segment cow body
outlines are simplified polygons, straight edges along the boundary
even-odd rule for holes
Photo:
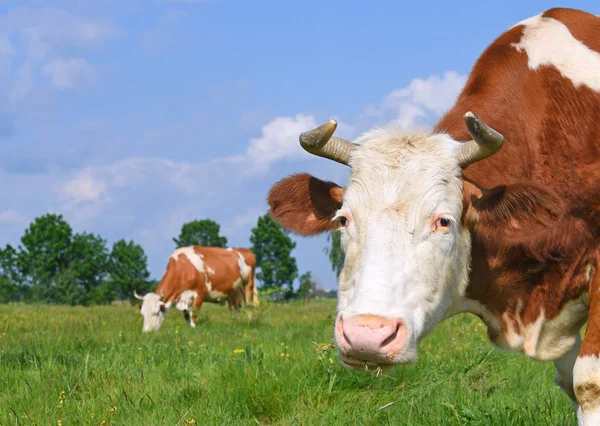
[[[196,315],[203,302],[220,303],[227,301],[230,310],[238,311],[245,299],[246,286],[250,285],[254,286],[255,262],[251,262],[254,256],[250,250],[244,249],[227,249],[212,247],[189,246],[176,249],[169,259],[165,273],[155,291],[144,296],[141,312],[144,317],[144,331],[151,331],[159,328],[169,308],[174,304],[177,309],[182,311],[190,326],[195,327]]]
[[[555,362],[557,383],[573,400],[580,424],[600,424],[600,280],[600,259],[600,17],[573,9],[552,9],[516,25],[493,42],[477,60],[454,106],[441,118],[431,133],[405,134],[389,129],[367,132],[355,146],[324,152],[321,144],[315,154],[348,164],[353,171],[346,189],[301,173],[283,180],[272,188],[269,198],[272,214],[284,227],[306,236],[340,227],[346,258],[339,280],[338,307],[335,335],[342,363],[351,369],[378,368],[415,360],[418,342],[442,320],[463,311],[476,314],[486,323],[491,341],[501,348],[519,351],[536,360]],[[473,111],[505,138],[503,149],[478,162],[461,161],[465,141],[477,137],[463,122],[465,112]],[[588,321],[583,342],[579,330]],[[334,132],[319,130],[327,139]]]

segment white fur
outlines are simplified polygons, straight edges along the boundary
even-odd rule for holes
[[[579,385],[583,385],[587,383],[594,383],[600,386],[600,361],[597,355],[588,355],[577,358],[574,369],[573,378],[575,390]],[[596,404],[586,405],[581,405],[577,413],[578,417],[578,424],[586,426],[599,425],[600,423],[600,405],[597,401]]]
[[[573,37],[568,28],[561,22],[552,18],[543,17],[539,15],[522,22],[525,26],[522,37],[519,43],[513,44],[513,47],[519,51],[524,51],[528,57],[528,65],[530,69],[536,70],[543,66],[553,66],[566,78],[570,79],[576,88],[583,85],[600,92],[600,53],[589,48],[580,41]]]
[[[581,337],[577,335],[574,344],[569,351],[559,358],[554,361],[556,372],[554,382],[573,400],[575,412],[579,406],[576,402],[573,385],[573,375],[574,367],[581,344],[582,344]]]
[[[147,332],[159,329],[163,322],[166,316],[166,314],[170,305],[165,304],[161,299],[159,295],[154,293],[149,293],[143,296],[143,300],[140,312],[144,319],[143,328],[143,332]],[[165,307],[164,312],[160,310],[162,304]]]
[[[511,29],[520,25],[526,25],[524,26],[531,25],[532,25],[539,21],[539,18],[540,20],[542,14],[541,13],[539,14],[529,18],[527,18],[517,23],[511,27]]]
[[[243,256],[240,252],[237,252],[238,258],[238,266],[240,270],[240,274],[242,277],[243,281],[248,281],[250,277],[251,269],[249,265],[247,265]]]
[[[197,271],[201,273],[205,273],[204,267],[203,256],[200,254],[196,253],[193,247],[182,247],[174,251],[170,257],[176,261],[178,261],[178,259],[181,254],[185,255],[192,264],[197,270]]]
[[[182,292],[176,304],[176,308],[181,311],[191,311],[195,298],[197,297],[197,293],[193,290],[187,290]]]
[[[408,327],[409,341],[405,351],[397,356],[394,361],[401,362],[415,360],[417,342],[433,329],[446,315],[451,305],[463,295],[467,284],[468,265],[470,261],[470,234],[459,225],[462,211],[462,187],[456,151],[460,144],[445,135],[416,134],[404,135],[388,130],[375,130],[364,135],[357,143],[361,146],[353,154],[350,165],[352,172],[339,215],[347,215],[349,224],[342,230],[342,244],[346,252],[344,269],[340,275],[338,302],[339,315],[345,318],[365,314],[402,318]],[[432,232],[432,218],[440,213],[453,221],[448,233]]]
[[[228,295],[222,292],[215,290],[210,290],[205,296],[205,300],[209,302],[222,302],[228,299]]]
[[[188,313],[187,318],[188,318],[188,322],[191,327],[195,327],[195,323],[193,319],[192,310],[194,301],[198,295],[194,290],[185,290],[180,294],[179,299],[176,304],[176,308],[181,311]]]

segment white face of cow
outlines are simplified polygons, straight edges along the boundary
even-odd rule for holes
[[[364,135],[360,148],[355,151],[350,164],[352,172],[342,205],[334,218],[341,223],[341,239],[345,254],[345,263],[339,279],[338,312],[335,337],[344,365],[358,369],[371,368],[416,360],[417,343],[444,318],[450,305],[464,293],[470,249],[470,235],[461,225],[462,197],[461,172],[456,155],[459,144],[445,135],[414,135],[397,138],[381,130]]]
[[[148,332],[158,330],[161,326],[166,316],[167,311],[167,307],[158,294],[153,293],[149,293],[143,296],[143,301],[141,307],[140,312],[144,319],[143,326],[143,332]]]
[[[356,144],[333,135],[337,124],[332,120],[300,135],[300,144],[309,152],[350,166],[352,172],[346,189],[305,174],[293,175],[276,183],[268,194],[271,214],[284,227],[302,235],[313,235],[341,227],[341,238],[346,260],[339,278],[338,313],[335,328],[335,338],[344,366],[363,370],[416,360],[418,342],[459,305],[466,289],[471,246],[470,233],[462,224],[463,203],[462,168],[495,154],[502,146],[504,137],[468,111],[463,118],[473,141],[457,142],[447,135],[426,133],[405,135],[385,130],[375,130],[364,135]]]

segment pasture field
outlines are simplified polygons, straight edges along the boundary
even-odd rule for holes
[[[158,333],[141,334],[142,318],[137,309],[127,304],[87,308],[79,307],[0,305],[0,425],[251,425],[262,424],[295,425],[561,425],[577,424],[569,400],[553,383],[554,365],[533,362],[519,355],[500,352],[487,342],[484,326],[473,316],[459,316],[445,322],[421,344],[419,361],[414,365],[399,367],[380,377],[345,370],[338,363],[336,350],[327,345],[332,336],[335,304],[331,299],[287,304],[268,304],[255,311],[250,310],[231,316],[226,307],[203,304],[197,328],[191,329],[186,325],[180,312],[172,310]]]

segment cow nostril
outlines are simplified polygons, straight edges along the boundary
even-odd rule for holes
[[[342,336],[345,344],[352,346],[352,343],[350,339],[346,333],[346,331],[344,328],[343,318],[339,318],[337,326],[337,330],[338,334]]]
[[[342,333],[344,340],[348,345],[352,346],[352,342],[351,341],[345,332],[346,331],[342,331]]]
[[[393,333],[388,336],[381,344],[382,349],[383,348],[388,345],[392,343],[397,338],[400,328],[401,324],[399,323],[398,323]]]

